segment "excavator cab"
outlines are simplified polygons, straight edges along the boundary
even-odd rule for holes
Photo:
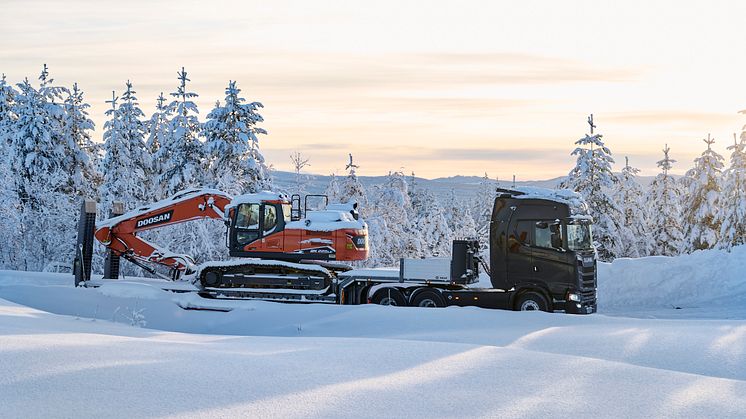
[[[290,203],[285,202],[280,199],[277,200],[238,203],[235,208],[230,210],[229,233],[229,249],[232,256],[267,257],[270,252],[283,252],[284,231],[286,223],[291,220],[291,208]],[[262,254],[248,254],[259,252]]]
[[[363,222],[357,219],[356,205],[352,204],[349,211],[339,205],[327,205],[328,199],[325,195],[309,195],[305,197],[305,208],[300,208],[300,196],[289,198],[283,194],[263,192],[244,195],[235,198],[227,209],[226,222],[228,226],[227,237],[230,256],[281,260],[295,262],[302,260],[363,260],[368,257],[367,228]],[[323,208],[314,210],[309,209],[309,197],[321,203]]]

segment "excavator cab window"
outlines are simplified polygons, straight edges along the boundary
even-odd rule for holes
[[[239,245],[244,245],[257,239],[260,237],[259,224],[260,219],[259,214],[259,204],[241,204],[238,209],[235,226],[236,230],[236,240]]]
[[[264,206],[264,214],[263,231],[263,235],[268,235],[274,232],[277,226],[277,216],[276,207],[268,204]]]

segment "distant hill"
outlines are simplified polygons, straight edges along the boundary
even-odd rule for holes
[[[467,176],[458,175],[454,176],[430,179],[414,177],[417,184],[430,190],[441,198],[450,196],[451,191],[454,191],[458,199],[469,199],[479,192],[479,186],[482,178],[478,176]],[[307,193],[323,193],[330,182],[330,175],[306,174],[307,180],[306,189]],[[278,171],[273,171],[274,183],[281,190],[292,191],[295,186],[295,176],[294,172]],[[564,177],[557,177],[552,179],[527,181],[516,181],[515,186],[529,186],[549,188],[556,188]],[[387,176],[359,176],[360,182],[369,190],[375,185],[382,184]],[[638,178],[642,186],[646,188],[651,184],[655,176],[639,176]],[[514,186],[512,182],[490,180],[495,186],[508,187]]]

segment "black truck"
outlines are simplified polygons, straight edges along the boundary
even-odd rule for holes
[[[567,313],[588,314],[596,312],[597,264],[595,251],[592,245],[591,220],[587,213],[587,206],[578,195],[568,191],[559,191],[536,188],[498,189],[492,213],[489,244],[489,270],[480,255],[479,243],[475,240],[455,240],[451,258],[401,259],[399,270],[363,269],[340,273],[338,281],[338,304],[359,304],[368,302],[388,305],[430,307],[463,306],[519,310],[563,311]],[[480,282],[479,265],[484,267],[489,277],[489,283]]]

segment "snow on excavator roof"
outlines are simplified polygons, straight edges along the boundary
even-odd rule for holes
[[[287,201],[289,197],[285,194],[276,192],[268,191],[260,191],[262,192],[245,194],[234,197],[230,205],[226,209],[230,207],[234,207],[240,204],[251,203],[256,203],[258,204],[267,201]]]

